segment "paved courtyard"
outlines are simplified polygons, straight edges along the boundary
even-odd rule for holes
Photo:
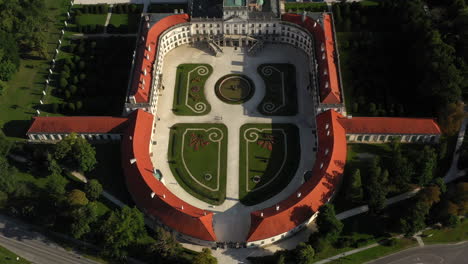
[[[233,47],[225,48],[222,56],[216,57],[202,50],[184,45],[167,54],[164,61],[163,80],[164,90],[160,91],[157,115],[156,130],[153,140],[157,142],[152,148],[154,166],[162,172],[166,186],[181,199],[197,207],[215,212],[214,228],[219,241],[244,241],[250,226],[250,212],[273,205],[294,192],[303,182],[303,175],[305,171],[311,170],[314,164],[315,156],[313,150],[315,139],[313,132],[315,128],[314,109],[311,96],[307,93],[306,88],[309,82],[309,75],[303,65],[308,65],[306,56],[299,50],[286,45],[268,45],[254,57],[248,56],[240,49],[235,50]],[[301,158],[296,175],[284,190],[265,202],[248,207],[239,203],[239,149],[240,127],[246,123],[293,123],[297,125],[300,132]],[[195,198],[184,190],[177,182],[173,176],[167,161],[167,156],[169,137],[169,128],[177,123],[221,123],[226,125],[228,129],[227,183],[226,198],[224,203],[216,207]],[[296,66],[299,114],[295,116],[274,116],[266,117],[257,112],[257,107],[265,93],[265,84],[257,72],[257,67],[264,63],[290,63]],[[203,63],[210,64],[215,71],[208,79],[205,86],[205,95],[211,107],[211,111],[208,115],[200,116],[177,116],[172,113],[176,70],[177,66],[184,63]],[[255,93],[251,99],[242,105],[226,104],[216,97],[214,87],[217,80],[223,76],[232,73],[246,74],[255,84]]]

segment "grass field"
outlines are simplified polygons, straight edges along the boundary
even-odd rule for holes
[[[182,187],[189,193],[203,201],[213,204],[220,204],[225,200],[226,194],[226,178],[227,156],[227,127],[221,124],[177,124],[170,129],[170,139],[168,153],[168,159],[171,170],[174,176]]]
[[[137,33],[139,24],[140,22],[141,14],[115,14],[113,13],[110,18],[109,25],[112,25],[116,27],[125,26],[127,26],[127,29],[128,33]],[[125,32],[120,32],[123,33]]]
[[[340,264],[360,264],[397,252],[411,247],[416,246],[416,241],[411,239],[403,238],[401,239],[397,239],[395,245],[391,246],[380,245],[363,251],[358,253],[347,256],[331,262],[329,263]]]
[[[36,112],[35,107],[39,105],[39,101],[42,97],[42,91],[45,87],[45,80],[48,74],[48,70],[60,37],[60,31],[63,27],[69,5],[69,1],[65,0],[45,0],[50,20],[49,30],[47,34],[48,59],[39,58],[34,54],[22,54],[19,70],[7,84],[8,88],[3,93],[0,97],[0,126],[6,136],[16,140],[25,138],[25,133],[29,125],[29,121]],[[60,99],[49,94],[44,99],[45,103],[61,102]],[[50,113],[42,113],[44,114],[51,115]]]
[[[77,24],[84,25],[104,25],[107,17],[107,14],[84,14],[80,15],[77,15],[75,19]]]
[[[211,111],[211,107],[205,97],[205,83],[213,71],[213,69],[210,65],[204,64],[182,64],[177,67],[176,78],[176,82],[174,92],[173,112],[177,115],[203,115],[207,114]]]
[[[32,263],[27,260],[19,256],[5,248],[0,246],[0,264],[7,264],[14,263],[23,264]],[[17,262],[17,257],[19,257],[19,259]]]
[[[298,130],[296,126],[289,124],[246,124],[241,127],[240,134],[239,180],[239,198],[242,203],[248,205],[252,205],[266,200],[277,194],[289,183],[296,173],[301,154],[299,136]]]
[[[269,116],[288,116],[297,114],[298,109],[297,102],[297,93],[295,67],[291,64],[263,64],[258,67],[257,71],[264,81],[266,89],[264,97],[257,108],[261,114]]]
[[[454,228],[450,228],[434,229],[424,231],[423,234],[424,235],[423,240],[426,243],[450,243],[463,241],[468,240],[468,220],[464,219],[459,225]]]

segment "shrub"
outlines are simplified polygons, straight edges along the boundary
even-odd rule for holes
[[[94,24],[90,25],[89,26],[89,31],[87,32],[92,33],[96,33],[96,25]]]
[[[66,63],[63,67],[63,72],[65,72],[70,73],[70,69],[69,65],[66,65]]]
[[[395,238],[391,238],[386,240],[384,245],[387,246],[391,247],[396,245],[397,242]]]
[[[82,14],[82,11],[80,9],[76,9],[75,12],[75,16],[78,16]]]
[[[124,4],[123,7],[123,13],[127,14],[128,12],[129,14],[129,5],[128,4]]]
[[[76,83],[77,85],[79,81],[78,76],[73,76],[73,80],[72,83],[76,85]]]
[[[81,25],[77,25],[76,30],[77,32],[82,33],[83,33],[83,29]]]
[[[89,6],[85,5],[84,7],[83,5],[82,11],[83,9],[83,13],[86,13],[84,14],[89,13]]]
[[[81,70],[85,69],[86,65],[85,60],[84,62],[83,60],[79,62],[79,67],[77,67]]]
[[[90,44],[90,48],[93,49],[95,49],[97,44],[96,41],[92,41]]]
[[[76,189],[74,189],[68,194],[67,199],[68,203],[72,206],[83,206],[87,204],[88,204],[89,201],[86,196],[84,192],[80,190]],[[71,104],[70,102],[69,106]]]
[[[82,73],[79,75],[79,80],[82,81],[86,79],[86,74]]]
[[[68,106],[67,104],[69,111],[74,112],[76,110],[75,105],[74,103],[68,103]]]
[[[78,56],[74,56],[73,59],[74,64],[75,63],[79,63],[80,59],[80,57]]]
[[[70,75],[69,71],[62,71],[60,74],[60,78],[63,79],[67,79],[71,76]]]
[[[84,54],[86,50],[83,44],[81,44],[78,46],[78,50],[77,50],[79,54]]]
[[[76,110],[81,110],[83,106],[83,105],[82,101],[77,101],[76,104]]]
[[[65,97],[67,100],[71,98],[71,94],[70,91],[66,90],[65,93]]]
[[[129,10],[131,13],[136,13],[137,9],[137,5],[135,4],[131,4]]]
[[[77,86],[73,85],[72,84],[69,88],[71,94],[74,95],[77,91]]]
[[[59,85],[62,89],[63,88],[67,87],[68,83],[68,82],[65,78],[61,78],[59,81]]]

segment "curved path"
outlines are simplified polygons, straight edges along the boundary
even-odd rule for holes
[[[163,84],[165,88],[159,97],[156,130],[153,139],[156,143],[152,148],[154,166],[163,173],[166,187],[183,200],[197,207],[215,212],[214,221],[214,228],[219,241],[245,241],[250,225],[250,212],[266,207],[271,206],[284,199],[296,190],[303,182],[303,173],[313,168],[315,157],[313,150],[315,139],[313,131],[315,124],[315,117],[312,99],[307,93],[306,88],[309,82],[309,77],[303,65],[307,65],[306,56],[300,51],[289,46],[281,45],[267,45],[263,51],[256,57],[247,56],[242,51],[231,48],[224,48],[224,52],[219,58],[200,50],[184,45],[172,51],[166,56],[164,61]],[[300,133],[301,146],[309,146],[301,149],[301,160],[295,177],[284,190],[272,198],[257,205],[248,207],[243,205],[238,201],[239,193],[239,151],[240,127],[246,123],[292,123],[298,126]],[[173,176],[167,162],[167,152],[169,137],[169,128],[176,123],[224,123],[228,129],[227,185],[226,200],[223,204],[214,207],[191,196],[179,185]],[[296,65],[298,80],[299,114],[295,116],[281,116],[265,117],[257,112],[257,107],[263,98],[265,91],[264,82],[257,73],[257,68],[261,63],[291,63]],[[207,81],[205,87],[205,94],[211,106],[211,111],[208,115],[200,116],[175,116],[172,111],[175,82],[174,77],[177,66],[183,63],[207,63],[213,67],[214,71]],[[223,76],[231,73],[246,74],[255,84],[255,93],[251,99],[242,105],[233,105],[222,102],[215,94],[214,88],[216,81]]]

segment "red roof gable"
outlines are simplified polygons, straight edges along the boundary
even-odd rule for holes
[[[213,213],[199,209],[181,200],[167,189],[153,174],[154,169],[150,155],[150,145],[153,121],[154,116],[142,110],[137,110],[132,113],[130,117],[128,129],[122,140],[122,164],[126,178],[127,186],[136,204],[141,208],[145,210],[147,214],[154,216],[164,224],[179,232],[198,239],[208,241],[215,241],[216,239],[212,224]],[[136,159],[136,162],[132,164],[130,159]]]
[[[35,117],[32,124],[27,133],[27,134],[34,133],[73,133],[71,132],[80,133],[122,133],[126,127],[127,118],[119,117],[111,117],[101,116],[97,117],[87,116],[77,116],[73,117],[69,116],[67,117]]]
[[[282,20],[299,25],[305,28],[314,36],[316,56],[316,60],[318,64],[319,85],[320,89],[319,90],[321,103],[328,104],[342,104],[341,92],[339,84],[338,70],[335,58],[335,53],[336,55],[332,16],[324,12],[323,17],[323,27],[319,25],[316,21],[309,17],[304,18],[306,19],[302,23],[302,15],[294,14],[282,14]]]
[[[440,135],[441,131],[437,123],[433,119],[425,118],[410,118],[388,117],[360,117],[344,118],[345,117],[339,119],[339,121],[343,126],[348,134],[435,134]]]
[[[286,232],[298,226],[308,220],[318,209],[322,204],[326,203],[333,193],[342,176],[346,159],[346,141],[344,128],[338,122],[338,118],[342,116],[331,109],[317,116],[317,128],[319,147],[312,173],[313,177],[299,187],[297,191],[284,200],[279,203],[279,211],[276,210],[276,205],[271,207],[256,211],[251,213],[251,225],[247,240],[249,242],[261,240],[275,236]]]
[[[153,66],[157,51],[159,42],[159,38],[162,33],[171,27],[181,23],[185,23],[189,21],[189,15],[185,14],[178,14],[169,16],[162,19],[155,24],[148,30],[145,23],[142,23],[141,36],[144,36],[144,42],[140,39],[138,40],[132,84],[130,94],[128,95],[136,97],[135,98],[136,103],[149,103],[149,99],[152,82]],[[151,50],[147,50],[149,46]]]

